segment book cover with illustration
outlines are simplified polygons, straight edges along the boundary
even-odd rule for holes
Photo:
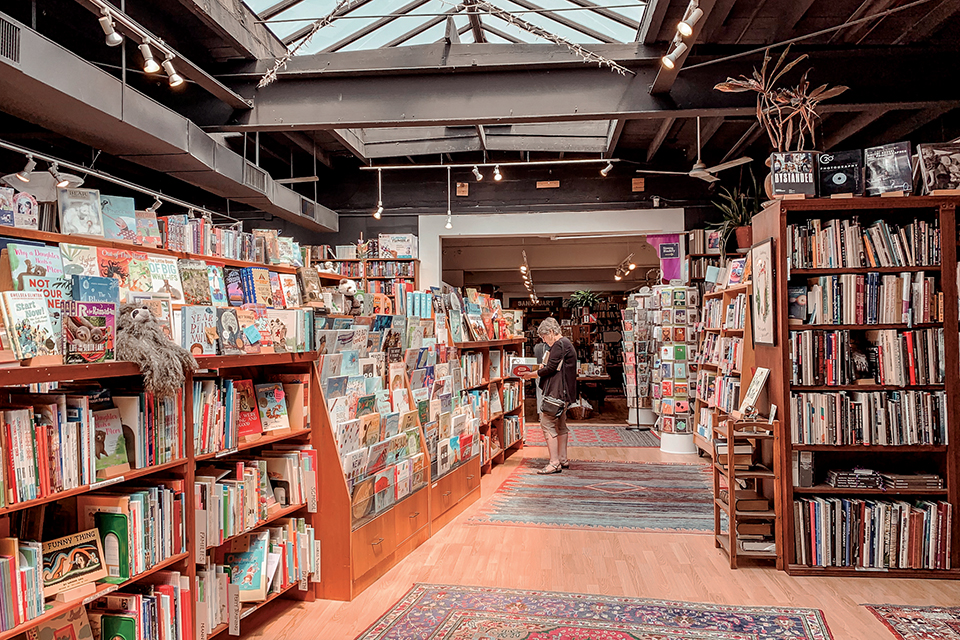
[[[262,352],[262,338],[259,327],[257,325],[257,318],[255,312],[249,309],[241,308],[236,310],[236,313],[244,339],[244,352],[250,354],[258,354]]]
[[[814,197],[817,193],[815,152],[791,152],[789,153],[772,153],[771,158],[771,172],[774,195],[802,194],[808,196]]]
[[[266,383],[255,385],[257,404],[260,414],[263,431],[266,432],[289,428],[289,422],[286,407],[284,390],[281,383]]]
[[[56,539],[42,542],[43,568],[43,595],[45,599],[106,577],[107,573],[99,531],[95,528]]]
[[[227,298],[229,306],[241,307],[244,303],[242,277],[242,273],[240,268],[226,266],[223,270],[223,277],[226,290]]]
[[[14,226],[18,228],[32,229],[37,230],[39,226],[40,213],[38,200],[31,194],[26,192],[19,192],[14,197]]]
[[[97,276],[73,275],[71,279],[71,290],[73,300],[85,302],[101,302],[120,304],[119,282],[115,279]]]
[[[321,291],[322,285],[316,267],[307,267],[301,267],[297,269],[297,276],[299,283],[301,294],[301,300],[306,304],[322,302]]]
[[[260,267],[244,267],[242,270],[245,282],[244,287],[245,297],[245,301],[251,303],[262,304],[269,307],[274,306],[269,272],[266,268]]]
[[[863,191],[863,154],[861,150],[822,153],[818,155],[819,195],[823,197],[845,194],[862,195]]]
[[[267,315],[274,351],[278,353],[297,353],[298,329],[297,314],[295,310],[267,309]]]
[[[97,252],[96,247],[67,243],[60,243],[60,250],[63,270],[65,278],[74,275],[100,276]]]
[[[278,273],[272,271],[268,272],[271,289],[271,294],[273,302],[272,306],[276,308],[286,308],[289,306],[286,302]]]
[[[160,231],[156,213],[148,210],[138,210],[135,212],[136,222],[136,243],[146,247],[161,247],[163,242],[162,235]]]
[[[209,306],[184,306],[181,311],[182,316],[181,345],[188,350],[195,356],[208,355],[218,355],[218,340],[216,310]]]
[[[48,355],[55,355],[59,353],[59,334],[54,332],[48,310],[48,305],[42,292],[33,291],[29,292],[2,291],[4,323],[18,359],[24,359]]]
[[[260,333],[260,342],[259,344],[261,353],[275,353],[272,335],[267,314],[267,306],[258,304],[244,304],[242,308],[250,311],[254,313],[256,322],[256,326]]]
[[[98,276],[117,279],[119,285],[121,297],[125,298],[126,294],[131,288],[131,267],[132,255],[130,251],[123,249],[116,249],[105,247],[97,247],[97,255],[99,270]]]
[[[149,262],[150,273],[152,282],[151,291],[155,293],[169,294],[172,304],[184,304],[184,298],[177,258],[157,256],[152,256]]]
[[[231,584],[239,585],[239,594],[240,602],[254,602],[264,600],[267,594],[267,586],[269,579],[267,572],[267,561],[270,533],[266,531],[258,531],[244,534],[230,542],[229,547],[224,556],[224,565],[229,568]]]
[[[911,147],[909,142],[900,142],[864,149],[865,181],[866,195],[875,196],[892,192],[904,192],[911,195],[913,188],[913,174],[911,160]]]
[[[86,608],[81,604],[51,619],[42,622],[32,629],[25,632],[26,640],[80,640],[94,638]]]
[[[234,380],[238,413],[238,434],[240,438],[252,438],[258,436],[263,432],[255,390],[251,379]]]
[[[99,191],[90,189],[71,189],[58,189],[58,203],[60,219],[60,232],[69,235],[104,236],[103,220],[101,208],[101,200]]]
[[[95,429],[95,466],[98,479],[116,476],[130,470],[122,422],[119,409],[113,408],[93,412]]]
[[[223,269],[220,265],[208,264],[207,266],[210,292],[211,292],[211,301],[214,307],[229,307]]]
[[[15,193],[14,189],[7,187],[0,187],[0,226],[15,227],[14,214],[14,199]]]
[[[247,340],[245,335],[241,329],[236,309],[231,307],[216,308],[217,322],[217,329],[220,342],[221,352],[224,355],[239,355],[245,353],[245,343]]]
[[[286,307],[289,308],[299,308],[302,304],[300,289],[296,275],[283,273],[278,275]]]
[[[206,263],[200,260],[180,259],[178,263],[185,304],[192,305],[203,305],[208,306],[212,305],[210,282]]]
[[[166,294],[156,293],[130,292],[128,295],[128,302],[138,304],[148,309],[151,313],[158,321],[165,336],[172,341],[176,341],[174,326],[174,313],[172,304],[170,300],[170,296]]]
[[[132,243],[136,243],[137,231],[137,225],[134,199],[129,197],[101,195],[100,199],[104,233],[106,239]]]
[[[151,292],[153,283],[150,265],[151,258],[149,254],[138,251],[130,251],[131,260],[129,266],[129,290],[139,292]]]
[[[115,361],[116,316],[117,304],[108,302],[93,302],[67,301],[64,306],[62,335],[63,339],[62,350],[64,364],[86,364]]]
[[[54,334],[59,335],[61,324],[61,310],[64,300],[70,299],[70,283],[64,276],[61,256],[59,248],[54,246],[43,246],[11,243],[6,246],[14,288],[19,291],[33,291],[43,293]]]
[[[954,191],[960,189],[960,143],[955,142],[951,143],[927,144],[918,145],[919,162],[925,195],[936,191]]]

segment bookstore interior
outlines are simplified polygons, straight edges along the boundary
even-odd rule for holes
[[[21,0],[0,11],[0,640],[408,639],[960,639],[960,412],[960,93],[940,68],[960,68],[960,4],[954,0],[464,0],[234,0]]]

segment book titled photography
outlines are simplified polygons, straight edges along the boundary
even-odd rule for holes
[[[918,146],[918,152],[920,159],[920,167],[924,185],[924,192],[928,194],[937,191],[960,189],[960,143],[944,143],[942,144],[922,144]]]
[[[814,152],[793,152],[789,153],[773,153],[771,157],[771,171],[774,196],[801,194],[807,196],[816,196],[817,187],[815,179],[816,161]]]
[[[845,194],[862,195],[863,191],[863,159],[861,150],[846,151],[818,154],[818,169],[820,190],[819,195],[823,197]]]
[[[912,193],[913,188],[910,146],[910,142],[900,142],[866,149],[864,153],[866,194],[872,196],[896,192]]]

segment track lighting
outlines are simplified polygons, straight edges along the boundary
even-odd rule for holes
[[[527,265],[525,264],[524,264],[520,266],[520,271],[524,273],[526,273],[527,269]]]
[[[607,177],[614,167],[613,163],[612,162],[608,162],[606,166],[600,171],[600,175],[604,177]]]
[[[378,170],[378,206],[376,210],[373,214],[373,219],[380,220],[384,210],[382,200],[382,170]]]
[[[58,164],[53,162],[48,169],[48,171],[53,177],[58,188],[66,188],[69,184],[69,180],[65,178],[60,174]]]
[[[168,76],[168,82],[170,87],[178,87],[184,83],[184,78],[175,71],[172,61],[173,57],[168,55],[162,64],[164,70]]]
[[[663,66],[668,69],[674,69],[677,61],[680,56],[689,48],[683,41],[677,44],[672,53],[668,55],[663,56],[661,60]]]
[[[628,269],[631,271],[635,270],[637,265],[636,264],[631,262],[628,266]]]
[[[138,47],[144,60],[143,69],[145,73],[156,73],[161,70],[161,66],[157,62],[153,55],[150,45],[150,39],[147,38],[142,41],[142,44]]]
[[[155,196],[155,202],[146,210],[154,214],[162,204],[162,202],[159,197]]]
[[[453,228],[452,221],[452,217],[449,213],[446,220],[445,228],[447,229],[451,229]]]
[[[623,280],[622,279],[622,272],[618,270],[613,278],[617,281]]]
[[[689,11],[687,16],[682,22],[678,23],[677,30],[680,35],[684,37],[690,37],[693,33],[694,27],[703,16],[703,12],[699,7],[695,7]]]
[[[120,45],[123,41],[123,36],[116,32],[112,15],[108,9],[104,8],[102,17],[98,19],[104,33],[107,46],[114,47]]]
[[[373,218],[377,220],[380,220],[382,216],[383,210],[382,202],[381,204],[378,204],[378,207],[373,214]]]
[[[17,173],[16,176],[19,180],[26,183],[30,183],[30,175],[32,171],[36,168],[36,162],[31,154],[27,154],[27,162],[23,170]]]
[[[498,182],[502,180],[502,176],[500,172],[499,165],[496,165],[494,171],[494,180]]]
[[[477,166],[475,165],[472,170],[472,172],[478,182],[483,180],[483,176],[480,172]]]

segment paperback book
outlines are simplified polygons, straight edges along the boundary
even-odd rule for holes
[[[863,195],[863,154],[861,150],[844,151],[818,154],[819,194],[822,198],[844,194]]]
[[[107,574],[99,532],[96,528],[42,543],[43,563],[43,581],[44,597],[51,597],[106,577]]]
[[[229,306],[223,272],[223,268],[218,265],[207,265],[209,284],[212,304],[216,307],[225,307]]]
[[[33,195],[25,192],[20,192],[14,198],[14,226],[18,228],[34,229],[38,229],[40,216],[39,207],[39,203]]]
[[[42,293],[46,302],[48,312],[55,335],[59,335],[61,324],[61,309],[64,300],[69,298],[69,283],[64,277],[61,256],[58,247],[32,245],[9,243],[7,247],[8,258],[15,289],[19,291],[34,291]]]
[[[136,243],[146,247],[161,247],[163,243],[163,239],[159,227],[157,217],[155,212],[148,210],[138,210],[135,212],[136,220]]]
[[[216,310],[209,306],[186,306],[181,309],[182,319],[181,337],[182,341],[181,345],[188,350],[195,356],[208,355],[217,355],[219,336],[217,330],[217,323]]]
[[[113,477],[130,470],[124,431],[119,409],[113,408],[93,412],[95,431],[95,468],[98,479]]]
[[[133,198],[128,197],[101,195],[101,208],[103,220],[104,235],[106,239],[132,243],[136,243],[137,229],[135,202]]]
[[[150,273],[152,282],[151,291],[155,293],[169,294],[172,304],[184,304],[183,289],[177,259],[159,256],[152,256],[149,262]]]
[[[260,414],[261,424],[264,432],[274,431],[289,428],[289,422],[282,383],[266,383],[255,385],[257,404]]]
[[[73,275],[71,279],[71,288],[73,300],[85,302],[101,302],[119,305],[120,300],[119,293],[119,280],[97,276]]]
[[[224,267],[224,282],[226,289],[227,298],[229,306],[239,307],[243,305],[244,301],[242,279],[241,269],[234,267]]]
[[[26,359],[40,356],[59,354],[59,346],[58,334],[54,332],[49,316],[47,302],[41,292],[24,292],[6,291],[2,293],[4,322],[6,326],[8,336],[13,344],[17,359]]]
[[[207,266],[203,261],[186,259],[180,259],[179,264],[180,278],[183,290],[184,303],[188,305],[201,305],[210,306],[212,302],[211,290]]]
[[[816,162],[813,152],[793,152],[789,153],[772,153],[771,158],[771,171],[774,196],[800,194],[812,197],[816,196],[817,185],[815,180]]]
[[[14,189],[6,187],[0,187],[0,226],[15,227],[14,214],[14,201],[15,193]]]
[[[73,275],[100,276],[97,252],[95,247],[68,243],[61,243],[59,245],[64,275],[68,277]]]
[[[896,192],[913,193],[913,175],[911,161],[911,148],[909,142],[900,142],[876,147],[868,148],[864,151],[865,177],[866,195],[871,196],[877,196],[886,193]]]
[[[954,191],[960,189],[960,143],[943,143],[939,144],[922,144],[917,147],[920,160],[920,168],[924,186],[924,193],[929,194],[935,191]]]

